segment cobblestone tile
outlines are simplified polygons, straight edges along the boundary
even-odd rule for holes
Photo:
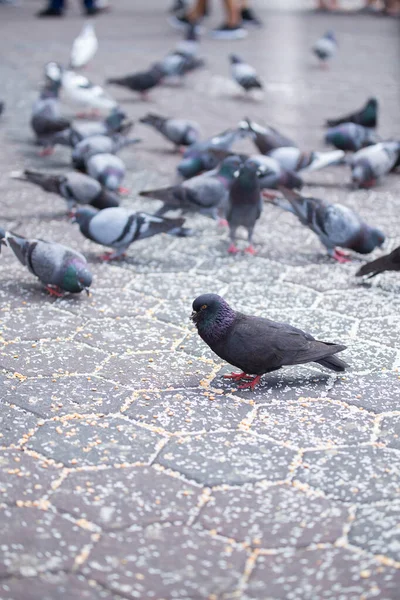
[[[369,340],[375,341],[383,345],[398,348],[398,341],[400,337],[400,328],[398,314],[385,317],[381,317],[373,319],[364,320],[361,322],[358,334],[359,336]]]
[[[40,577],[32,577],[20,579],[14,578],[7,579],[0,583],[0,592],[2,600],[71,600],[71,598],[79,598],[79,600],[122,600],[122,597],[114,594],[98,585],[92,580],[86,580],[83,576],[79,575],[66,574],[62,573],[50,573],[44,574]]]
[[[382,421],[380,429],[379,440],[380,441],[386,444],[390,447],[400,450],[400,415],[395,415],[391,416],[385,417]]]
[[[355,520],[352,524],[349,534],[349,542],[354,545],[358,546],[376,555],[384,555],[396,561],[399,559],[400,545],[400,506],[398,502],[390,506],[366,506],[358,508]]]
[[[0,335],[5,341],[15,340],[19,340],[23,341],[27,340],[36,341],[40,339],[52,339],[69,337],[73,335],[78,327],[83,321],[83,317],[76,317],[47,306],[35,308],[27,308],[14,310],[6,313],[0,314]]]
[[[400,384],[400,377],[399,373],[393,372],[381,372],[380,373],[353,375],[345,375],[334,381],[333,386],[328,392],[329,397],[357,406],[364,408],[375,413],[385,412],[398,410],[399,405],[398,398],[398,388]]]
[[[37,425],[37,418],[31,414],[14,406],[10,406],[2,403],[0,413],[0,447],[3,446],[3,447],[16,444],[31,431],[33,431]]]
[[[112,303],[110,300],[110,291],[107,289],[99,289],[96,285],[96,289],[86,301],[84,308],[81,305],[77,306],[73,299],[69,298],[62,299],[57,302],[57,306],[65,310],[81,315],[83,310],[86,318],[117,317],[137,316],[139,315],[144,316],[158,304],[158,300],[149,296],[145,296],[132,290],[124,289],[118,289],[114,291]]]

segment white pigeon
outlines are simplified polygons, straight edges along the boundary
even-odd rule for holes
[[[312,52],[316,55],[320,62],[321,66],[327,66],[329,60],[333,58],[337,51],[338,47],[338,43],[335,35],[333,31],[329,30],[320,38],[316,41],[312,47]]]
[[[75,39],[72,46],[70,57],[70,67],[73,69],[78,69],[83,67],[89,63],[97,52],[98,46],[98,42],[94,28],[94,26],[90,23],[84,24],[84,26],[80,34]]]
[[[101,86],[94,84],[86,77],[71,70],[65,70],[62,74],[62,88],[66,96],[72,103],[80,105],[90,110],[92,115],[102,111],[110,111],[118,106],[116,101],[107,94]]]

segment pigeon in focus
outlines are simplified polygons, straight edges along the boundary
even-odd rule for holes
[[[318,152],[314,151],[308,152],[304,152],[297,148],[293,147],[280,147],[269,152],[268,156],[276,160],[285,171],[300,172],[309,172],[319,170],[326,167],[341,163],[345,155],[345,154],[342,150],[338,150],[329,152]]]
[[[142,123],[153,127],[157,131],[174,144],[177,149],[181,146],[189,146],[199,141],[200,137],[200,130],[199,126],[196,122],[188,120],[163,117],[153,113],[149,113],[138,121]]]
[[[267,154],[276,148],[285,147],[297,147],[297,144],[270,126],[264,127],[259,125],[253,121],[246,118],[237,125],[243,132],[247,132],[253,139],[255,145],[261,154]]]
[[[259,78],[255,69],[248,64],[243,61],[238,55],[234,54],[230,54],[229,58],[231,66],[231,74],[233,79],[247,92],[253,89],[262,89],[263,86]]]
[[[114,252],[104,254],[100,258],[108,261],[121,258],[133,242],[159,234],[177,230],[184,224],[184,218],[168,219],[139,212],[132,212],[120,207],[116,208],[108,208],[99,212],[90,207],[79,207],[75,214],[73,220],[78,223],[81,233],[87,238],[101,245],[113,248]]]
[[[361,254],[368,254],[385,242],[385,235],[378,229],[368,225],[351,209],[341,204],[330,204],[322,200],[311,197],[305,197],[295,191],[282,187],[280,189],[286,201],[281,198],[275,198],[272,203],[294,214],[302,224],[311,229],[319,238],[322,244],[326,247],[329,256],[342,263],[349,261],[348,254],[336,247],[346,248]]]
[[[160,64],[156,63],[150,67],[147,71],[139,72],[119,78],[109,78],[106,82],[107,84],[116,85],[128,88],[128,89],[139,93],[143,99],[147,99],[148,91],[160,84],[164,76],[164,72]]]
[[[54,148],[54,144],[52,140],[53,135],[66,130],[70,127],[71,123],[69,120],[61,116],[60,111],[59,93],[61,82],[48,80],[41,92],[39,98],[33,105],[30,124],[36,136],[38,143],[43,146],[42,155],[52,154]]]
[[[382,177],[390,172],[398,163],[400,151],[400,142],[394,141],[390,142],[382,142],[367,147],[360,150],[350,157],[349,163],[351,168],[352,183],[355,188],[368,188],[374,186]]]
[[[386,255],[382,256],[375,260],[365,264],[357,271],[356,276],[358,277],[362,276],[367,275],[371,278],[377,275],[386,271],[400,271],[400,247],[397,247],[390,253]]]
[[[223,298],[215,294],[204,294],[194,299],[193,306],[192,319],[200,336],[216,355],[228,363],[240,369],[242,373],[233,373],[224,377],[237,382],[246,381],[238,387],[254,389],[263,375],[277,370],[284,366],[304,364],[314,362],[332,371],[343,372],[349,365],[334,355],[346,349],[344,345],[319,341],[309,334],[287,323],[277,322],[261,317],[245,315],[232,309]]]
[[[81,32],[76,38],[73,43],[70,56],[70,69],[79,69],[87,65],[97,52],[98,46],[98,42],[94,28],[93,23],[86,23]]]
[[[328,62],[334,57],[338,49],[338,45],[335,34],[332,30],[328,30],[322,37],[318,39],[312,47],[313,52],[320,61],[321,66],[327,66]]]
[[[293,171],[284,169],[279,161],[271,156],[266,156],[260,154],[256,155],[252,155],[250,158],[260,169],[259,179],[260,189],[276,189],[281,185],[291,188],[301,189],[303,185],[303,182],[300,176]]]
[[[121,187],[121,185],[126,173],[125,165],[120,158],[113,154],[104,153],[102,154],[96,154],[90,157],[85,163],[85,169],[88,175],[100,182],[103,186],[112,191],[118,191],[122,193],[127,190]]]
[[[88,204],[100,210],[106,208],[119,206],[119,199],[118,195],[104,187],[95,179],[85,174],[73,171],[57,175],[28,169],[24,171],[10,174],[13,178],[33,183],[37,185],[47,192],[57,194],[66,200],[69,211],[77,205],[84,205]]]
[[[328,129],[325,136],[325,142],[343,151],[351,151],[355,152],[365,147],[378,143],[380,140],[379,136],[371,129],[355,123],[347,122]]]
[[[155,214],[159,216],[163,215],[170,210],[182,209],[183,213],[190,212],[198,212],[203,215],[216,219],[219,213],[221,220],[225,212],[230,188],[234,180],[235,175],[240,168],[242,162],[239,157],[233,156],[225,159],[215,171],[196,176],[183,182],[182,184],[154,190],[144,191],[139,195],[156,199],[163,201],[163,205]]]
[[[89,294],[89,288],[92,282],[92,275],[89,270],[85,256],[63,245],[38,239],[28,239],[0,228],[0,244],[7,245],[13,252],[20,262],[24,266],[44,284],[50,295],[61,297],[64,292],[79,293],[84,290]]]
[[[97,154],[103,154],[107,153],[112,154],[116,154],[124,148],[130,145],[135,144],[141,141],[139,138],[128,138],[117,135],[113,137],[102,135],[98,135],[83,139],[73,148],[71,157],[72,159],[72,165],[77,169],[85,171],[87,162],[89,158]]]
[[[238,227],[242,226],[248,231],[248,245],[244,252],[251,254],[255,254],[255,250],[252,244],[253,233],[255,225],[261,214],[263,206],[263,202],[261,198],[259,178],[261,170],[259,165],[250,158],[241,167],[238,175],[232,184],[229,195],[228,206],[226,216],[230,231],[230,237],[231,243],[227,251],[234,254],[238,252],[236,245],[236,232]]]
[[[327,127],[334,127],[341,124],[351,122],[365,127],[374,128],[377,126],[378,120],[378,102],[376,98],[370,98],[363,107],[359,110],[339,118],[333,119],[329,119],[325,122]]]

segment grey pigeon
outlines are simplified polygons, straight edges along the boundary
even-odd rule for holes
[[[82,140],[73,148],[71,157],[72,159],[72,164],[76,169],[85,170],[86,162],[93,156],[97,154],[116,154],[124,148],[130,145],[135,144],[141,141],[139,138],[128,138],[118,135],[111,137],[104,135],[96,135]]]
[[[361,187],[366,188],[374,186],[382,177],[390,172],[398,163],[400,151],[400,142],[394,141],[392,142],[381,142],[371,146],[362,149],[351,156],[349,163],[351,170],[352,182],[354,187]]]
[[[46,155],[52,153],[54,145],[51,138],[54,134],[67,130],[70,126],[71,122],[67,119],[61,116],[59,98],[60,81],[52,81],[48,80],[41,92],[39,98],[33,105],[30,124],[36,136],[38,143],[44,147],[41,155]]]
[[[298,147],[295,143],[272,127],[268,126],[264,127],[246,118],[239,123],[239,129],[249,134],[253,139],[255,145],[261,154],[267,154],[276,148],[285,147]]]
[[[125,176],[126,171],[124,163],[120,158],[113,154],[104,153],[102,154],[96,154],[90,157],[85,163],[85,169],[88,175],[92,177],[98,181],[109,190],[122,192],[126,190],[120,186]]]
[[[347,122],[328,129],[325,136],[325,142],[336,147],[337,148],[346,151],[351,151],[355,152],[363,148],[379,142],[380,140],[379,136],[371,129],[355,123]]]
[[[271,156],[266,156],[260,154],[256,155],[253,155],[249,158],[260,168],[259,182],[261,189],[277,189],[279,185],[283,185],[289,188],[296,188],[301,189],[303,185],[301,177],[291,170],[287,170],[281,166],[280,162]]]
[[[146,98],[148,91],[160,84],[164,76],[164,72],[160,64],[156,63],[147,71],[139,72],[118,78],[109,78],[105,83],[125,87],[140,94],[144,98]]]
[[[335,55],[337,51],[338,47],[337,40],[335,34],[332,30],[329,30],[320,38],[316,41],[312,48],[313,52],[321,62],[322,65],[326,65],[328,61],[332,59]]]
[[[103,186],[95,179],[85,174],[73,171],[62,174],[56,175],[28,169],[20,173],[13,173],[11,177],[33,183],[37,185],[47,192],[57,194],[65,199],[69,210],[77,205],[84,205],[88,204],[96,208],[101,209],[119,206],[119,199],[117,194],[107,189]]]
[[[241,168],[239,173],[232,185],[230,190],[226,217],[229,225],[231,245],[229,247],[228,252],[233,254],[238,252],[236,245],[236,232],[239,226],[243,226],[248,231],[248,246],[245,250],[246,253],[255,254],[255,250],[252,244],[252,240],[255,224],[261,215],[263,204],[261,197],[259,180],[260,168],[258,164],[249,158]]]
[[[327,249],[328,255],[340,262],[349,262],[348,254],[338,249],[337,246],[349,249],[362,254],[368,254],[385,242],[385,235],[378,229],[368,225],[351,209],[341,204],[330,204],[322,200],[311,197],[305,197],[294,191],[282,187],[281,190],[287,202],[279,198],[271,201],[275,204],[297,216],[301,223],[311,229],[319,238],[321,242]]]
[[[357,271],[356,275],[357,277],[367,275],[371,278],[377,275],[386,271],[400,271],[400,247],[397,247],[390,253],[379,258],[364,265]]]
[[[141,196],[154,198],[162,201],[163,205],[155,214],[159,216],[164,214],[170,210],[180,209],[184,212],[196,212],[216,219],[219,213],[221,218],[225,213],[230,188],[234,180],[235,175],[241,166],[241,161],[239,157],[233,156],[225,159],[215,171],[194,177],[183,182],[182,184],[159,189],[140,192]]]
[[[243,61],[238,55],[234,54],[230,54],[229,58],[231,65],[231,74],[233,78],[246,92],[255,89],[262,89],[263,86],[259,78],[255,69],[248,64]]]
[[[116,208],[108,208],[99,212],[90,207],[77,208],[74,219],[79,225],[81,233],[87,238],[99,244],[113,248],[114,252],[105,254],[101,258],[108,261],[120,258],[133,242],[162,233],[172,231],[176,232],[184,223],[184,219],[180,218],[174,219],[167,219],[140,212],[136,213],[120,207]]]
[[[365,105],[359,110],[341,117],[327,120],[325,125],[329,127],[334,127],[341,124],[350,122],[365,126],[363,127],[376,128],[378,121],[378,109],[379,107],[377,98],[372,97],[368,99]]]
[[[270,151],[268,155],[277,161],[285,171],[300,172],[309,172],[319,170],[326,167],[341,163],[346,153],[340,150],[325,152],[318,152],[314,151],[308,152],[301,151],[299,148],[291,147],[280,147]]]
[[[38,239],[28,239],[0,228],[0,248],[1,243],[8,246],[23,265],[44,284],[51,295],[62,296],[63,292],[78,293],[84,290],[87,292],[92,282],[92,275],[89,270],[85,256],[63,245]]]
[[[223,360],[240,369],[242,373],[233,373],[225,377],[236,382],[246,381],[238,387],[254,389],[263,375],[277,370],[284,366],[303,364],[314,362],[332,371],[343,372],[349,365],[334,355],[346,349],[344,345],[319,341],[309,334],[287,323],[276,322],[265,318],[245,315],[232,309],[223,298],[215,294],[203,294],[194,300],[192,318],[203,341]]]
[[[200,137],[200,130],[199,126],[196,122],[188,120],[163,117],[159,114],[149,113],[138,121],[152,127],[175,145],[176,149],[182,146],[189,146],[199,141]]]
[[[165,58],[161,60],[159,64],[166,77],[182,77],[186,74],[200,67],[204,66],[205,62],[202,58],[198,57],[199,43],[195,24],[189,24],[186,30],[184,39],[179,42],[173,51],[167,54]]]

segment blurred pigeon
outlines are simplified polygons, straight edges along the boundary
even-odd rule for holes
[[[192,318],[203,341],[222,359],[240,369],[242,373],[234,373],[224,377],[236,381],[246,381],[240,388],[254,389],[264,374],[277,370],[284,366],[303,364],[313,362],[333,371],[343,372],[349,365],[334,355],[346,349],[344,345],[319,341],[309,334],[286,323],[277,322],[261,317],[249,316],[233,310],[223,298],[215,294],[203,294],[194,300]]]
[[[82,205],[88,204],[96,208],[101,209],[119,206],[119,199],[118,195],[102,186],[98,181],[85,174],[73,171],[62,174],[56,175],[28,169],[21,172],[11,173],[13,178],[33,183],[37,185],[47,192],[57,194],[64,198],[67,202],[69,211],[77,204]]]
[[[253,121],[246,118],[239,123],[239,127],[243,132],[247,132],[253,139],[254,143],[261,154],[267,154],[272,150],[281,147],[297,147],[297,144],[270,126],[264,127],[259,125]]]
[[[74,40],[71,51],[70,58],[70,67],[73,69],[78,69],[83,67],[89,63],[96,53],[98,48],[98,41],[95,32],[94,27],[92,23],[86,23],[78,37]]]
[[[348,122],[329,128],[325,136],[325,142],[334,146],[339,149],[346,151],[357,151],[364,147],[372,145],[379,142],[380,140],[379,136],[372,130],[356,123]]]
[[[349,262],[348,254],[336,248],[338,246],[350,249],[361,254],[367,254],[383,244],[385,237],[381,231],[364,223],[358,215],[349,208],[341,204],[330,204],[322,200],[311,197],[305,197],[295,191],[282,187],[280,189],[284,196],[286,201],[281,198],[276,198],[271,202],[296,215],[302,224],[310,228],[319,238],[328,251],[328,255],[340,262]]]
[[[261,215],[263,204],[261,197],[259,179],[260,167],[255,161],[248,159],[241,168],[238,175],[231,186],[226,217],[229,225],[231,245],[228,250],[229,253],[237,253],[238,249],[235,244],[236,240],[236,231],[238,227],[242,226],[246,228],[248,233],[248,246],[245,250],[246,253],[255,254],[255,250],[252,245],[252,238],[255,224]]]
[[[36,135],[38,143],[42,145],[44,149],[41,154],[45,155],[50,154],[53,150],[54,145],[51,140],[51,136],[57,133],[68,129],[71,124],[69,120],[61,116],[59,98],[60,81],[47,81],[41,92],[38,100],[34,103],[30,123],[33,130]]]
[[[231,65],[231,73],[232,77],[246,92],[252,89],[262,89],[263,86],[257,74],[255,69],[248,64],[243,61],[238,55],[234,54],[230,54],[229,58]]]
[[[283,185],[289,188],[296,188],[300,189],[303,185],[303,182],[300,176],[296,175],[293,171],[284,169],[279,162],[272,157],[259,154],[260,155],[254,155],[249,158],[260,168],[259,182],[261,189],[269,188],[270,189],[277,189],[279,185]]]
[[[367,275],[371,278],[377,275],[386,271],[400,271],[400,247],[396,247],[390,254],[382,256],[379,258],[364,265],[357,271],[356,275],[357,277]]]
[[[352,173],[352,181],[354,186],[366,188],[375,185],[377,181],[392,170],[395,166],[399,158],[400,150],[400,142],[392,141],[394,142],[381,142],[371,146],[362,149],[352,155],[349,161]]]
[[[299,149],[294,147],[281,147],[270,151],[268,155],[277,161],[285,171],[302,172],[319,170],[326,167],[340,163],[346,154],[341,150],[326,152],[318,152],[314,151],[310,152],[303,152]]]
[[[376,98],[370,98],[360,110],[336,119],[328,119],[326,122],[326,126],[330,127],[334,127],[343,123],[351,122],[365,127],[374,128],[377,126],[378,118],[378,102]]]
[[[216,171],[194,177],[185,181],[180,185],[173,186],[149,191],[142,191],[139,195],[156,199],[163,201],[163,205],[155,214],[159,216],[164,214],[170,210],[182,209],[183,213],[189,212],[196,212],[216,219],[219,213],[221,218],[225,211],[230,188],[234,180],[235,175],[241,165],[241,161],[239,157],[233,156],[225,159]]]
[[[135,144],[141,141],[139,138],[128,138],[116,135],[113,137],[102,135],[88,137],[81,141],[73,148],[71,157],[73,166],[77,169],[85,170],[87,160],[92,156],[105,153],[116,154],[124,148],[130,145]]]
[[[108,208],[99,212],[90,207],[77,208],[74,219],[79,225],[81,233],[87,238],[99,244],[113,248],[115,252],[105,254],[101,258],[106,261],[121,258],[131,244],[135,241],[180,228],[184,224],[184,219],[167,219],[144,213],[135,213],[120,207],[116,208]]]
[[[106,83],[125,87],[140,94],[143,98],[147,98],[148,91],[160,84],[164,76],[164,72],[160,64],[156,63],[150,67],[148,71],[139,72],[119,78],[113,78],[107,79]]]
[[[125,176],[126,169],[122,160],[115,155],[107,153],[102,154],[96,154],[90,157],[85,163],[85,168],[88,175],[89,175],[98,181],[109,190],[114,191],[125,191],[121,188],[121,184]]]
[[[166,77],[181,77],[187,73],[205,65],[205,61],[197,56],[199,48],[198,36],[197,36],[195,24],[188,24],[185,35],[185,38],[178,43],[173,51],[167,54],[165,58],[159,63]]]
[[[63,245],[38,239],[28,239],[0,228],[0,241],[10,248],[21,263],[44,284],[49,293],[58,297],[62,296],[63,292],[78,293],[84,290],[87,292],[92,282],[92,275],[89,270],[85,256]]]
[[[150,125],[170,141],[178,148],[181,146],[189,146],[197,142],[200,137],[200,130],[199,126],[196,122],[188,120],[163,117],[153,113],[149,113],[138,121],[144,124]]]
[[[175,52],[184,56],[188,57],[192,57],[198,54],[200,45],[198,36],[197,32],[197,28],[195,23],[189,23],[185,32],[184,39],[179,41],[175,48]]]
[[[321,62],[321,65],[327,65],[327,61],[331,60],[337,52],[338,46],[335,34],[331,29],[320,38],[316,41],[312,48],[313,52]]]

